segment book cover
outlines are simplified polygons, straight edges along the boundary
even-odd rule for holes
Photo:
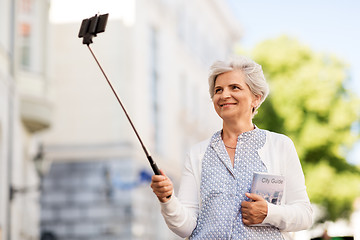
[[[285,186],[285,180],[284,176],[260,172],[254,172],[252,185],[251,187],[251,191],[249,192],[257,194],[263,197],[268,202],[276,205],[280,205],[284,190]]]

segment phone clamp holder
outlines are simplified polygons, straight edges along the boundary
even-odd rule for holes
[[[100,33],[104,32],[107,24],[108,16],[110,14],[97,15],[96,13],[96,15],[90,18],[86,19],[83,20],[80,29],[78,36],[79,38],[83,38],[83,44],[89,45],[89,44],[93,43],[92,38],[97,36],[98,33]]]

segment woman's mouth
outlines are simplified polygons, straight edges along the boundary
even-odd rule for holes
[[[237,104],[235,103],[223,103],[225,104],[220,104],[220,107],[226,107],[231,106]]]

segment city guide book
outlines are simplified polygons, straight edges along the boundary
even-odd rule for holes
[[[283,196],[285,185],[285,180],[284,176],[266,173],[260,172],[254,172],[252,185],[251,187],[251,191],[249,192],[257,194],[263,197],[268,202],[276,205],[280,205],[282,196]]]

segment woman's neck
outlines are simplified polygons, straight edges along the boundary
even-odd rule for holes
[[[233,123],[227,123],[223,122],[223,126],[222,135],[223,138],[232,139],[236,138],[241,134],[245,132],[250,131],[254,129],[254,125],[251,120],[250,122],[244,123],[239,122]]]

